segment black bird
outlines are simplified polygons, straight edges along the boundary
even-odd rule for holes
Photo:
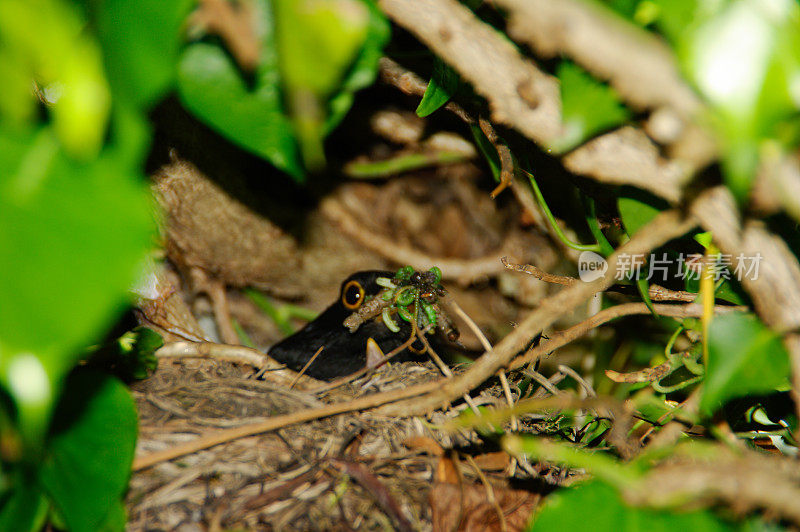
[[[408,340],[411,333],[411,325],[403,320],[396,320],[400,328],[399,332],[390,331],[379,316],[362,323],[352,334],[343,324],[344,320],[359,309],[366,299],[383,290],[376,282],[377,277],[394,278],[395,272],[371,270],[354,273],[342,283],[339,299],[305,327],[271,347],[268,352],[269,356],[296,371],[300,371],[309,361],[319,348],[324,347],[312,364],[306,369],[305,374],[318,379],[329,380],[356,372],[367,364],[366,346],[368,339],[372,338],[384,353],[388,353]],[[418,339],[411,350],[405,349],[391,360],[404,361],[420,358],[421,343]]]

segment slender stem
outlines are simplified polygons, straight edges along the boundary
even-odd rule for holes
[[[614,249],[605,236],[601,229],[596,215],[596,211],[594,199],[590,198],[581,192],[580,196],[586,210],[586,222],[592,234],[597,241],[603,255],[607,257],[613,253]]]
[[[532,174],[523,168],[522,170],[528,177],[537,200],[543,212],[557,235],[562,242],[569,247],[578,251],[586,251],[601,252],[601,247],[599,244],[585,245],[576,243],[567,238],[557,223],[552,213],[547,205],[543,196]]]

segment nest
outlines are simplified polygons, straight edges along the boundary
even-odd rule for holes
[[[387,417],[368,412],[353,412],[290,426],[271,432],[232,441],[135,473],[131,481],[128,502],[131,529],[167,530],[224,529],[329,530],[406,528],[430,531],[437,520],[466,519],[438,501],[460,494],[462,507],[473,510],[466,516],[484,523],[491,522],[494,509],[481,518],[476,517],[474,505],[485,504],[485,488],[496,490],[499,499],[530,512],[533,494],[508,488],[514,481],[507,455],[495,452],[475,432],[445,433],[436,429],[466,406],[456,405],[448,411],[434,411],[427,419]],[[194,360],[163,362],[155,376],[133,387],[140,414],[139,454],[147,454],[185,443],[213,430],[251,424],[264,419],[378,391],[386,391],[441,378],[432,364],[391,364],[361,381],[318,394],[252,378],[253,369],[226,362]],[[501,402],[500,387],[488,387],[475,399],[480,405]],[[449,486],[440,469],[456,464],[458,483]],[[471,457],[466,461],[447,456],[442,449],[459,449]],[[558,476],[561,472],[541,469],[537,472]],[[517,467],[518,476],[530,476]]]

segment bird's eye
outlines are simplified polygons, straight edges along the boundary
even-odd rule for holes
[[[342,292],[342,302],[345,307],[349,309],[354,310],[360,307],[364,299],[364,290],[361,284],[357,281],[351,279],[345,286]]]

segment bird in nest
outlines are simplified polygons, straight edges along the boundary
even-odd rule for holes
[[[342,283],[338,300],[302,329],[271,347],[268,352],[269,356],[296,371],[301,371],[314,378],[328,380],[351,374],[365,367],[373,367],[384,361],[384,353],[396,353],[392,359],[396,361],[420,360],[430,346],[437,347],[458,341],[458,331],[439,303],[446,293],[441,283],[441,271],[436,266],[427,271],[417,271],[407,265],[396,272],[374,270],[355,272]]]

